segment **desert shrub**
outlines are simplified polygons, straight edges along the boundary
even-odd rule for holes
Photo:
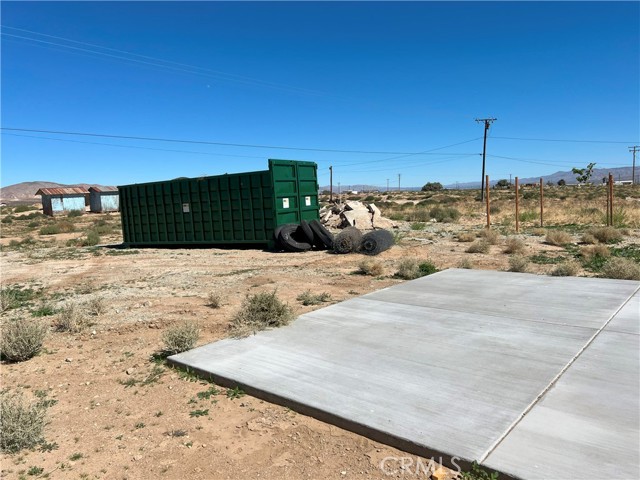
[[[476,239],[476,235],[474,233],[470,232],[462,232],[457,235],[457,240],[460,242],[472,242]]]
[[[455,222],[457,220],[461,217],[460,211],[453,207],[439,207],[432,208],[429,213],[430,217],[436,219],[438,222],[447,223]]]
[[[105,313],[107,309],[106,303],[104,299],[100,297],[96,297],[84,302],[83,307],[86,313],[92,316],[99,316]]]
[[[20,307],[28,304],[37,296],[38,292],[30,288],[22,288],[18,286],[8,286],[0,288],[0,310],[2,312]]]
[[[55,331],[76,333],[81,331],[90,325],[91,325],[91,321],[83,309],[77,305],[72,303],[63,307],[58,315],[57,319],[54,322]]]
[[[508,237],[505,241],[505,247],[503,252],[507,254],[520,254],[524,252],[526,248],[525,242],[521,239],[516,237]]]
[[[296,299],[302,303],[302,305],[306,306],[313,305],[317,305],[331,300],[331,296],[329,293],[325,292],[318,294],[313,294],[310,290],[306,290],[306,291],[299,295]]]
[[[56,314],[57,312],[56,308],[51,304],[46,302],[42,302],[38,307],[31,312],[32,316],[37,317],[50,316]]]
[[[580,256],[586,261],[591,261],[595,257],[607,258],[611,256],[611,252],[607,246],[600,244],[584,247],[580,248]]]
[[[359,263],[358,268],[358,273],[366,275],[375,276],[379,276],[383,274],[384,269],[382,263],[379,262],[372,259],[365,259]]]
[[[514,255],[509,258],[509,266],[508,271],[513,272],[526,272],[529,264],[529,260],[525,257],[521,255]]]
[[[46,422],[46,406],[41,402],[27,403],[22,395],[5,391],[0,391],[0,450],[7,453],[15,453],[26,448],[32,448],[44,441],[43,433]]]
[[[410,225],[411,230],[420,231],[420,230],[424,230],[425,226],[425,223],[421,222],[415,222]]]
[[[272,327],[278,327],[286,325],[292,321],[294,317],[292,309],[285,303],[280,300],[276,295],[276,290],[271,293],[259,293],[254,295],[250,295],[245,298],[239,310],[232,319],[230,325],[231,332],[233,336],[238,337],[246,336],[257,331]]]
[[[575,260],[571,260],[558,264],[551,272],[551,276],[576,276],[580,270],[580,266]]]
[[[222,303],[222,297],[219,293],[215,292],[210,292],[207,298],[207,304],[210,308],[217,309],[221,307]]]
[[[396,272],[395,276],[403,279],[410,280],[422,277],[437,272],[438,270],[433,263],[425,260],[421,261],[417,259],[404,259],[399,263],[397,272]]]
[[[543,228],[538,227],[530,230],[531,235],[538,236],[542,236],[546,234],[546,230]]]
[[[75,231],[75,226],[71,222],[63,220],[56,223],[51,224],[43,226],[39,231],[40,235],[50,235],[62,233],[69,233]]]
[[[31,229],[37,228],[40,224],[40,222],[34,221],[27,223],[27,227]]]
[[[539,214],[537,212],[533,211],[524,211],[519,214],[519,220],[522,222],[528,222],[533,221],[539,218]]]
[[[41,350],[44,339],[47,333],[47,326],[42,322],[38,320],[29,318],[17,318],[8,320],[2,325],[2,330],[0,340],[0,356],[5,360],[12,362],[18,362],[27,360],[33,357]]]
[[[602,276],[606,278],[629,280],[640,280],[640,265],[632,260],[622,257],[614,257],[605,263],[602,269]]]
[[[19,205],[15,207],[14,212],[15,213],[20,213],[29,211],[36,210],[36,207],[28,205]]]
[[[500,213],[501,210],[499,206],[497,205],[490,205],[490,210],[489,208],[490,214],[495,214]]]
[[[619,230],[610,226],[605,227],[595,227],[591,228],[586,232],[597,239],[600,243],[615,243],[622,240],[622,235]]]
[[[593,234],[589,233],[584,233],[581,238],[581,242],[587,244],[594,244],[598,242],[598,241]]]
[[[13,222],[13,218],[11,216],[7,216],[3,218],[0,221],[1,223],[6,224],[11,224]]]
[[[467,253],[488,253],[490,249],[490,244],[484,239],[479,239],[472,243],[466,250]]]
[[[101,239],[97,231],[93,230],[88,230],[83,237],[79,238],[76,242],[76,245],[81,246],[94,246],[100,243]]]
[[[490,228],[484,228],[479,234],[480,238],[485,240],[488,244],[494,245],[498,243],[500,239],[500,235],[497,231],[489,229]]]
[[[473,264],[469,258],[464,258],[458,263],[457,268],[466,269],[472,269],[474,268]]]
[[[572,239],[571,235],[566,232],[558,230],[551,230],[546,233],[545,242],[551,245],[562,246],[571,243]]]
[[[79,210],[71,210],[67,215],[68,218],[73,218],[82,216],[84,213],[83,211]]]
[[[172,327],[165,331],[162,337],[164,345],[164,352],[167,354],[177,354],[191,349],[195,346],[200,334],[199,327],[194,322],[186,321],[178,325]]]

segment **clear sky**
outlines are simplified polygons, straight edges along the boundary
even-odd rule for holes
[[[473,119],[496,116],[488,138],[487,172],[492,179],[543,175],[596,161],[598,167],[630,166],[632,157],[627,148],[640,142],[640,3],[636,2],[500,2],[258,3],[192,2],[2,2],[2,185],[38,180],[74,183],[122,184],[267,169],[267,158],[308,160],[318,162],[320,184],[329,184],[329,166],[334,165],[334,183],[390,185],[417,186],[433,180],[445,184],[480,180],[483,126]],[[188,143],[17,131],[6,128],[15,128],[210,142]],[[588,140],[584,142],[526,140],[521,139]]]

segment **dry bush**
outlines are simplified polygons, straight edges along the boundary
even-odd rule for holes
[[[572,242],[572,236],[566,232],[558,230],[551,230],[546,233],[545,243],[552,245],[559,246],[563,246]]]
[[[513,272],[520,272],[522,273],[528,271],[529,262],[527,258],[521,255],[515,255],[509,258],[509,266],[508,271]]]
[[[477,238],[475,234],[471,232],[462,232],[457,235],[457,238],[458,242],[464,242],[462,243],[472,242]]]
[[[494,245],[498,243],[500,239],[500,235],[497,231],[486,228],[485,229],[481,231],[479,235],[481,239],[483,239],[487,242],[492,245]]]
[[[629,280],[640,280],[640,265],[632,260],[621,257],[616,257],[611,259],[602,267],[602,276],[606,278]]]
[[[41,349],[48,330],[46,324],[38,320],[29,318],[17,318],[3,322],[0,340],[0,357],[11,362],[18,362],[28,360],[37,354]]]
[[[590,233],[584,233],[581,238],[581,242],[587,244],[596,244],[598,241],[594,235]]]
[[[472,243],[466,250],[467,253],[483,253],[485,254],[489,252],[490,248],[490,244],[486,239],[481,239]]]
[[[609,248],[604,245],[599,244],[586,247],[582,247],[580,250],[580,254],[587,262],[591,261],[595,257],[609,258],[611,255]]]
[[[580,270],[580,266],[579,263],[573,260],[570,260],[557,265],[551,272],[551,276],[576,276]]]
[[[546,231],[544,228],[541,228],[537,227],[539,228],[534,228],[530,230],[531,235],[537,236],[541,236],[545,235]]]
[[[9,453],[15,453],[26,448],[32,448],[44,441],[43,433],[46,422],[46,406],[40,402],[27,403],[21,394],[11,393],[4,391],[0,391],[0,450]]]
[[[358,273],[375,277],[383,274],[384,270],[382,263],[371,259],[367,259],[360,262],[358,266]]]
[[[76,304],[71,303],[63,307],[54,323],[55,331],[76,333],[81,331],[91,325],[92,323],[83,308]]]
[[[524,252],[526,248],[525,242],[521,239],[516,237],[508,237],[505,241],[505,247],[503,252],[507,254],[519,254]]]
[[[87,314],[94,316],[99,316],[105,313],[107,309],[106,303],[104,299],[99,297],[96,297],[84,302],[83,307]]]
[[[395,276],[406,280],[410,280],[422,277],[437,272],[438,270],[434,264],[427,260],[409,259],[404,259],[399,263],[397,272],[396,272]]]
[[[619,230],[610,226],[605,227],[595,227],[591,228],[586,232],[597,239],[600,243],[614,243],[618,241],[622,240],[622,235]]]
[[[239,311],[233,317],[230,324],[230,328],[232,336],[237,337],[243,337],[261,330],[273,327],[278,327],[286,325],[292,321],[294,317],[293,312],[289,305],[281,301],[276,295],[276,291],[269,293],[261,293],[247,296],[244,300]]]
[[[317,305],[325,302],[329,302],[331,300],[331,296],[328,292],[323,292],[319,294],[313,294],[310,290],[306,290],[306,291],[299,295],[295,298],[302,303],[302,305],[306,306],[313,305]]]
[[[216,292],[210,292],[207,298],[208,303],[206,304],[211,308],[216,309],[221,307],[222,303],[222,298],[220,294]]]
[[[473,264],[469,258],[464,258],[458,263],[457,268],[468,269],[472,269],[474,268]]]
[[[169,355],[180,353],[192,349],[195,345],[200,335],[200,331],[198,325],[190,321],[186,321],[171,328],[164,332],[162,338],[164,345],[164,353]]]

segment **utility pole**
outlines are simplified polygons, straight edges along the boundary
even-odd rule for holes
[[[400,191],[401,178],[401,174],[398,174],[398,191]]]
[[[330,202],[334,201],[333,200],[333,167],[331,166],[329,167],[330,173]]]
[[[640,147],[640,146],[632,146],[634,147],[629,147],[629,151],[633,153],[632,180],[632,185],[635,185],[635,166],[636,152]]]
[[[482,119],[475,119],[476,122],[484,122],[484,135],[483,154],[482,167],[481,190],[481,201],[484,200],[484,191],[483,184],[485,180],[485,171],[486,149],[487,133],[491,124],[498,119],[494,118],[486,118]]]

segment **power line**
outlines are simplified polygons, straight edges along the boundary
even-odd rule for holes
[[[557,163],[552,163],[546,160],[521,158],[521,157],[500,156],[500,155],[487,154],[487,156],[496,158],[512,160],[525,163],[537,164],[544,165],[560,167],[566,167],[566,164],[573,165],[577,162],[565,161],[554,161]],[[624,166],[627,164],[617,163],[611,163],[597,162],[601,165],[616,166]]]
[[[117,135],[97,133],[45,130],[5,127],[0,127],[1,130],[15,131],[24,132],[82,136],[123,139],[132,140],[155,141],[178,143],[212,145],[251,148],[257,148],[283,150],[308,151],[336,153],[375,154],[400,154],[410,156],[430,152],[403,152],[381,151],[349,150],[296,147],[266,145],[246,144],[218,142],[194,140],[177,139],[154,137],[149,137]],[[448,148],[446,147],[440,147],[437,149]]]
[[[514,137],[496,136],[492,136],[493,139],[519,140],[526,141],[533,141],[556,142],[583,143],[605,143],[612,144],[635,143],[633,142],[612,141],[602,140],[586,140],[564,139],[552,139],[536,138]]]

